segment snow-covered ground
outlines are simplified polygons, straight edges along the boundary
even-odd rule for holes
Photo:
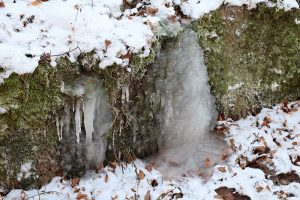
[[[50,56],[53,65],[56,65],[55,61],[59,56],[68,55],[72,61],[82,52],[88,52],[95,50],[95,58],[99,59],[101,68],[111,65],[114,63],[124,66],[128,66],[130,55],[137,54],[145,57],[149,54],[151,46],[159,35],[159,27],[169,19],[175,20],[178,19],[174,6],[178,4],[184,14],[193,18],[198,18],[204,14],[216,9],[224,3],[236,5],[247,4],[249,8],[254,7],[256,3],[268,1],[266,0],[164,0],[142,0],[136,5],[124,7],[123,0],[51,0],[47,1],[37,0],[0,0],[0,67],[5,69],[0,75],[0,83],[13,72],[20,74],[27,73],[31,73],[37,67],[40,56],[46,54]],[[277,6],[288,9],[299,6],[296,0],[279,0]],[[125,2],[133,2],[130,0],[125,0]]]
[[[214,171],[210,179],[205,179],[201,176],[187,177],[172,179],[163,178],[161,174],[155,169],[157,167],[152,163],[148,163],[138,160],[131,164],[117,166],[113,163],[97,172],[90,172],[80,179],[75,179],[69,181],[59,177],[54,178],[50,183],[39,190],[26,191],[16,190],[11,191],[4,199],[23,199],[20,197],[25,196],[31,199],[58,200],[67,199],[97,199],[101,200],[120,199],[179,199],[177,198],[198,200],[221,199],[226,195],[232,194],[236,191],[235,195],[245,195],[254,200],[283,199],[300,199],[300,156],[300,102],[293,102],[288,104],[284,102],[270,109],[265,107],[258,116],[250,116],[235,122],[231,120],[221,121],[218,122],[219,133],[222,129],[226,137],[228,144],[232,149],[230,156],[226,155],[222,156],[222,159],[227,159],[226,165],[220,165],[214,166]],[[231,191],[226,188],[234,188]]]

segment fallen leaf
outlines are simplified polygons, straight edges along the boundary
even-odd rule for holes
[[[80,188],[76,188],[75,190],[74,188],[74,193],[78,193],[80,190]]]
[[[86,194],[83,194],[79,193],[76,198],[76,200],[88,200],[88,198]]]
[[[146,196],[145,194],[144,200],[150,200],[150,191],[147,191]]]
[[[112,42],[109,40],[105,40],[105,49],[106,51],[108,47]]]
[[[260,126],[264,127],[262,126],[266,126],[273,121],[271,119],[269,116],[266,116],[263,121],[262,125]]]
[[[131,191],[135,193],[137,191],[133,188],[131,188]]]
[[[5,5],[3,1],[1,0],[0,1],[0,8],[6,7],[5,6]]]
[[[76,177],[72,179],[71,182],[71,186],[74,187],[78,185],[80,181],[80,179]]]
[[[39,0],[34,0],[36,1],[32,1],[31,4],[31,5],[36,6],[37,6],[43,2]]]
[[[157,180],[153,179],[151,182],[151,186],[154,187],[158,186],[158,184]]]
[[[262,186],[258,185],[256,186],[256,190],[258,193],[261,192],[264,188]]]
[[[259,147],[255,147],[255,149],[253,151],[254,154],[260,154],[258,155],[262,154],[267,153],[270,151],[269,147],[263,146],[257,146]]]
[[[114,161],[109,161],[109,165],[114,171],[115,169],[117,165],[118,164]]]
[[[142,180],[145,176],[144,172],[141,170],[140,169],[137,175],[137,179],[139,180]]]
[[[226,172],[226,168],[224,167],[218,167],[218,170],[224,173]]]
[[[147,7],[147,11],[146,9],[147,14],[152,15],[152,16],[156,14],[158,12],[158,8],[154,7]]]

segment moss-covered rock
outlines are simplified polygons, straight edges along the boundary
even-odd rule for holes
[[[249,10],[245,7],[239,7],[224,5],[216,11],[206,15],[193,23],[193,28],[199,33],[199,40],[201,45],[205,51],[205,60],[207,67],[213,94],[216,98],[217,106],[219,112],[231,117],[243,116],[249,112],[254,112],[263,106],[269,106],[284,99],[294,100],[300,97],[300,25],[295,23],[295,19],[300,17],[300,10],[294,10],[286,11],[275,8],[270,8],[260,3],[255,9]]]
[[[0,85],[0,107],[7,111],[0,115],[0,120],[1,124],[0,131],[0,186],[5,188],[18,187],[26,188],[34,186],[38,186],[45,182],[50,180],[60,169],[60,165],[59,152],[57,148],[57,135],[55,123],[56,114],[56,110],[63,106],[62,96],[60,91],[62,80],[78,75],[76,66],[64,58],[60,59],[59,64],[56,68],[51,67],[48,62],[45,56],[32,74],[25,74],[21,75],[13,74]],[[25,174],[23,167],[27,163],[31,163]]]
[[[55,175],[61,172],[61,145],[58,140],[56,119],[59,113],[63,112],[66,101],[72,99],[61,91],[62,83],[71,83],[83,76],[89,76],[99,78],[106,92],[113,111],[114,123],[106,135],[108,144],[107,160],[129,160],[135,156],[143,157],[156,151],[152,144],[156,143],[156,138],[152,130],[154,125],[151,119],[151,102],[145,93],[146,89],[143,86],[147,65],[155,60],[155,51],[153,50],[148,57],[144,58],[134,55],[131,60],[131,71],[116,65],[102,69],[98,68],[99,60],[95,60],[93,56],[94,52],[82,53],[74,64],[66,58],[60,58],[56,67],[51,67],[47,56],[42,57],[39,65],[33,73],[21,75],[13,74],[0,85],[0,108],[6,111],[0,115],[0,188],[22,188],[37,187],[48,181]],[[81,176],[84,172],[85,168],[83,167],[69,176]],[[123,95],[129,95],[126,99]],[[147,139],[152,136],[152,140]]]

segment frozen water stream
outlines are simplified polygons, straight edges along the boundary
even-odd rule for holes
[[[190,170],[198,170],[203,171],[205,168],[204,164],[206,159],[206,165],[217,162],[221,153],[225,146],[224,140],[215,135],[212,130],[216,120],[216,110],[213,97],[210,93],[210,88],[208,81],[207,69],[204,63],[204,58],[203,51],[197,42],[197,37],[196,33],[190,30],[185,30],[176,42],[172,41],[167,41],[160,53],[156,64],[159,69],[157,73],[158,77],[156,81],[157,94],[161,100],[161,137],[159,140],[159,153],[154,158],[160,170],[168,176],[180,175]]]
[[[222,138],[218,138],[212,131],[216,120],[216,110],[213,97],[210,93],[210,87],[208,83],[207,69],[204,63],[203,51],[197,42],[197,34],[189,29],[181,33],[178,41],[171,40],[164,43],[155,63],[148,71],[147,77],[152,81],[144,85],[147,95],[153,96],[153,103],[158,106],[158,111],[153,113],[154,117],[157,121],[153,128],[158,129],[158,135],[146,135],[143,139],[144,145],[157,144],[159,152],[152,157],[162,173],[168,176],[180,175],[191,171],[198,172],[207,172],[207,166],[219,161],[220,155],[226,145]],[[59,138],[62,142],[63,166],[65,172],[76,174],[87,169],[93,168],[104,160],[107,146],[105,134],[110,127],[112,120],[112,113],[100,80],[96,77],[84,76],[78,80],[64,85],[61,91],[68,96],[62,115],[57,118],[57,130]],[[122,102],[130,102],[129,88],[126,84],[122,91]],[[154,144],[148,141],[150,136],[154,136]],[[138,146],[133,136],[134,145]],[[143,135],[142,131],[135,134]],[[139,126],[145,126],[142,122]]]

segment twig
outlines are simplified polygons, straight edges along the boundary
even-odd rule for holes
[[[50,194],[54,193],[59,194],[66,196],[67,195],[60,192],[54,191],[46,191],[48,192],[43,192],[39,193],[38,191],[38,194],[28,197],[26,200],[28,200],[35,197],[35,196],[39,196],[39,200],[41,195]]]
[[[80,48],[79,47],[78,45],[77,47],[66,52],[59,54],[50,55],[51,57],[55,57],[65,55],[71,53],[71,52],[76,50]]]

